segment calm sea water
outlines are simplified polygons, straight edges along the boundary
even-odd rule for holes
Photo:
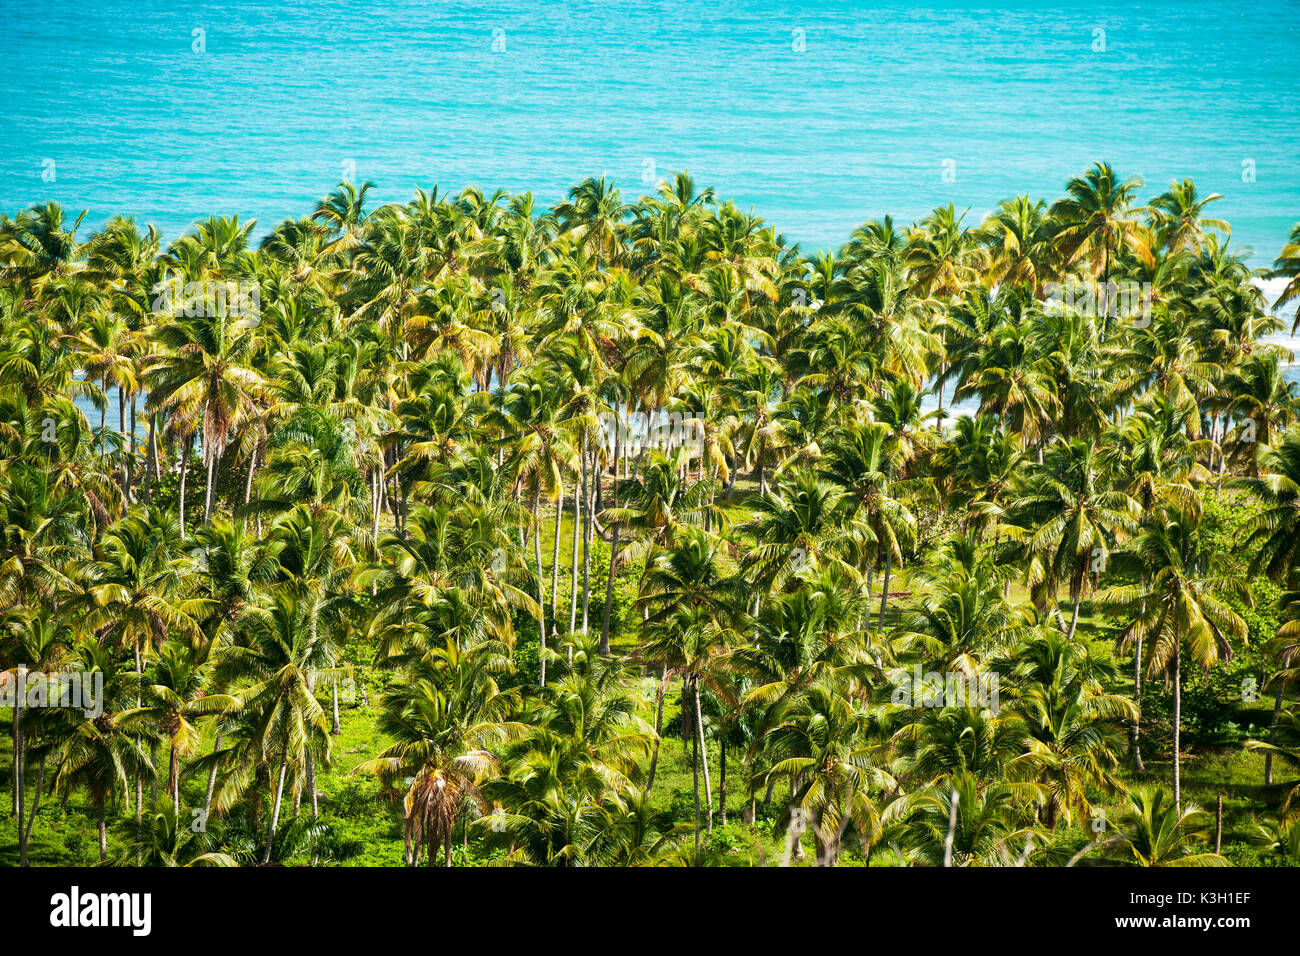
[[[445,3],[249,2],[177,4],[173,1],[0,3],[0,212],[51,199],[88,214],[92,227],[118,211],[133,214],[172,237],[213,211],[258,220],[259,235],[281,218],[302,214],[341,179],[374,180],[376,200],[407,199],[415,186],[530,189],[547,205],[583,176],[608,174],[635,196],[680,167],[761,215],[806,250],[839,245],[861,221],[889,212],[905,223],[950,200],[977,218],[1017,191],[1055,198],[1067,179],[1101,158],[1146,181],[1145,199],[1182,175],[1226,197],[1212,208],[1234,224],[1233,245],[1251,249],[1254,265],[1269,265],[1300,214],[1300,3],[1074,3],[1006,2],[923,4],[758,0],[699,2]]]

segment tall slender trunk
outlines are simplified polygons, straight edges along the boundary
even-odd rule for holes
[[[157,775],[155,772],[150,781],[150,805],[151,811],[157,808]],[[150,749],[151,753],[151,762],[155,768],[158,764],[158,744],[155,740],[151,745]]]
[[[1221,790],[1217,795],[1216,806],[1216,819],[1214,843],[1214,852],[1217,856],[1221,852],[1222,830],[1223,796]]]
[[[712,834],[713,824],[713,812],[712,797],[707,757],[707,751],[703,731],[703,717],[700,702],[699,677],[697,676],[692,679],[696,730],[699,745],[705,785],[705,798],[707,809],[707,820],[708,832]]]
[[[1173,734],[1173,784],[1176,809],[1181,812],[1181,769],[1180,765],[1181,757],[1180,753],[1181,707],[1181,638],[1175,646],[1173,661],[1174,695]]]
[[[161,471],[162,467],[157,440],[157,414],[150,415],[150,443],[152,447],[152,457],[153,477],[155,481],[161,481]]]
[[[268,863],[271,857],[274,837],[279,821],[287,768],[287,740],[282,751],[278,773],[278,781],[268,831],[266,844],[261,861],[262,865]]]
[[[14,800],[17,814],[19,835],[23,834],[25,827],[25,802],[23,754],[23,734],[21,724],[21,717],[26,691],[25,685],[27,670],[25,666],[19,665],[16,670],[16,695],[14,707],[13,730],[14,744],[13,751],[14,779]],[[27,844],[20,838],[20,866],[27,867]]]
[[[540,664],[540,686],[546,686],[546,667],[545,652],[547,647],[545,627],[545,611],[544,572],[542,563],[541,538],[539,512],[540,484],[532,494],[530,510],[533,520],[534,555],[537,573],[538,625],[539,632]]]
[[[192,449],[193,438],[187,436],[182,442],[178,509],[179,515],[180,535],[183,540],[185,536],[185,503],[189,460]]]
[[[579,552],[580,531],[582,510],[581,491],[582,484],[580,480],[575,480],[573,492],[574,512],[571,549],[570,613],[568,629],[569,634],[575,633],[577,626]]]
[[[208,455],[207,482],[205,490],[204,525],[208,524],[210,521],[214,489],[215,469],[218,452],[215,446]]]
[[[583,526],[583,569],[582,632],[585,639],[588,633],[590,594],[590,556],[594,523],[592,519],[593,499],[591,476],[595,469],[595,458],[593,454],[591,468],[587,463],[587,452],[588,440],[584,434],[583,443],[583,475],[585,512]]]
[[[603,615],[602,627],[599,652],[602,656],[606,657],[610,656],[610,630],[613,594],[615,579],[615,563],[618,555],[620,532],[620,525],[615,522],[611,549],[611,553]]]
[[[20,865],[26,866],[27,853],[35,818],[40,808],[46,767],[45,756],[41,755],[38,765],[38,771],[32,804],[27,816],[26,828],[21,832]]]
[[[135,811],[137,823],[142,820],[143,810],[143,772],[137,769],[135,780],[136,799]],[[137,674],[142,672],[143,667],[141,650],[138,642],[134,648],[135,669]],[[137,684],[137,707],[141,706],[142,700],[139,687]],[[136,735],[134,739],[135,746],[139,748],[141,741],[140,735]]]
[[[128,445],[126,426],[126,398],[125,391],[119,387],[119,430],[122,436],[122,443],[119,451],[122,461],[122,481],[125,500],[129,504],[131,500],[131,451]]]
[[[883,572],[883,581],[881,591],[881,596],[877,629],[883,632],[885,615],[887,607],[891,569],[891,559],[887,556],[885,560]]]
[[[205,824],[210,812],[215,788],[217,773],[217,766],[214,759],[213,765],[210,769],[205,795],[203,809],[203,817]],[[223,738],[223,732],[219,729],[215,736],[212,753],[215,755],[221,749]]]
[[[656,713],[654,728],[655,736],[645,792],[649,793],[654,782],[660,746],[665,697],[668,678],[668,668],[664,665],[657,691]]]
[[[721,825],[725,827],[728,823],[727,816],[726,758],[727,750],[725,736],[720,741],[720,773],[719,806]]]
[[[700,848],[701,822],[700,811],[699,776],[699,754],[698,737],[691,735],[694,805],[694,832],[695,848],[697,852]]]
[[[1134,674],[1135,687],[1134,692],[1134,701],[1136,713],[1131,730],[1131,747],[1136,771],[1143,774],[1145,770],[1141,754],[1141,738],[1140,733],[1142,698],[1142,637],[1139,633],[1135,649]]]
[[[246,481],[244,499],[243,503],[246,507],[251,501],[251,494],[256,468],[258,454],[258,450],[255,446],[250,455]],[[243,519],[243,524],[246,524],[246,519]]]
[[[168,779],[168,788],[173,798],[173,807],[175,820],[179,821],[180,817],[179,774],[179,764],[176,746],[174,741],[170,747]]]
[[[331,735],[339,735],[341,731],[339,705],[338,682],[337,677],[332,678],[332,718]]]
[[[100,801],[98,808],[98,837],[99,861],[101,864],[106,862],[107,848],[106,811],[106,801]]]
[[[555,522],[553,538],[552,570],[551,579],[551,619],[552,637],[557,636],[558,632],[559,609],[558,602],[558,564],[563,514],[563,505],[564,499],[562,479],[557,491],[555,511]]]
[[[152,504],[152,489],[155,479],[156,445],[155,434],[156,416],[149,415],[149,432],[147,444],[146,460],[143,478],[144,487],[143,492],[143,497],[146,504]]]
[[[306,786],[309,794],[313,821],[319,818],[318,797],[317,793],[314,763],[314,758],[309,745],[304,750]]]
[[[1277,728],[1284,698],[1285,682],[1278,677],[1278,684],[1268,740],[1273,745],[1276,741]],[[1264,782],[1266,786],[1272,785],[1272,761],[1273,755],[1270,751],[1265,753]]]

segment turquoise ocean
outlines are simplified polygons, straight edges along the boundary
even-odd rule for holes
[[[951,201],[975,220],[1018,191],[1054,199],[1069,178],[1101,159],[1145,180],[1144,200],[1184,175],[1226,198],[1210,207],[1233,224],[1232,246],[1250,250],[1253,265],[1269,266],[1300,214],[1300,2],[1045,3],[989,0],[982,3],[639,2],[349,3],[342,0],[178,4],[170,1],[0,3],[0,208],[7,215],[46,199],[87,214],[90,228],[119,212],[156,225],[167,241],[210,212],[256,219],[259,236],[282,218],[301,215],[342,179],[374,181],[376,201],[405,200],[416,187],[529,190],[546,206],[587,175],[609,175],[633,198],[679,168],[761,216],[806,251],[837,246],[863,221],[888,213],[905,223]]]

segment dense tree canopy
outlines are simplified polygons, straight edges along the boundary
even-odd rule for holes
[[[72,805],[97,827],[99,859],[167,866],[341,860],[341,795],[359,793],[400,837],[400,861],[629,865],[739,861],[953,865],[1114,861],[1138,865],[1223,864],[1185,782],[1184,762],[1210,758],[1216,708],[1248,723],[1235,655],[1267,698],[1257,729],[1225,742],[1232,759],[1268,761],[1242,812],[1262,835],[1252,858],[1296,862],[1300,782],[1272,774],[1296,768],[1297,592],[1300,581],[1300,404],[1254,272],[1190,179],[1142,203],[1144,185],[1101,163],[1067,184],[1063,199],[1010,198],[980,224],[950,205],[903,229],[887,217],[861,225],[840,249],[806,256],[761,220],[680,174],[634,202],[606,179],[584,181],[546,212],[527,194],[419,191],[409,203],[375,206],[351,183],[256,241],[253,223],[214,216],[172,243],[120,216],[92,234],[52,202],[0,219],[0,639],[16,859],[26,865],[36,820]],[[57,706],[29,689],[49,676],[101,689],[100,708]],[[1275,263],[1295,299],[1297,232]],[[339,733],[369,728],[346,754]]]

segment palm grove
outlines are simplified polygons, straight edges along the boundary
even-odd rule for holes
[[[1206,197],[1186,180],[1142,204],[1142,184],[1095,165],[1053,203],[1017,196],[977,225],[949,206],[904,229],[888,218],[861,225],[838,252],[804,256],[767,225],[681,175],[631,204],[605,179],[581,182],[551,211],[524,195],[418,192],[409,203],[377,206],[350,183],[255,244],[251,224],[214,216],[171,244],[124,217],[87,236],[52,202],[0,221],[0,663],[10,720],[5,858],[24,865],[45,820],[85,820],[102,862],[178,865],[329,862],[350,856],[331,826],[331,794],[365,792],[406,865],[489,861],[547,865],[851,862],[896,865],[1224,864],[1212,816],[1185,791],[1199,764],[1232,777],[1231,852],[1253,862],[1300,863],[1300,407],[1280,350],[1259,340],[1280,327]],[[100,713],[30,693],[52,674],[101,682]],[[696,425],[690,441],[651,442],[635,426],[675,415]],[[1300,297],[1300,225],[1274,264]],[[342,724],[365,718],[372,730],[348,761],[337,745]],[[953,687],[992,686],[995,700],[953,696]],[[1119,307],[1118,288],[1140,288],[1140,311]],[[950,418],[942,407],[965,399],[977,413]]]

